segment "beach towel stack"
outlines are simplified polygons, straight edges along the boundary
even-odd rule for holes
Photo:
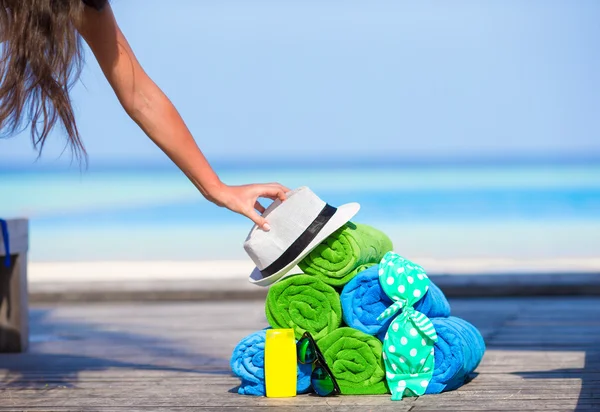
[[[377,266],[384,255],[393,249],[392,242],[386,234],[375,228],[364,224],[349,222],[326,239],[298,264],[304,273],[287,277],[271,286],[266,297],[265,314],[271,328],[292,328],[297,340],[308,330],[321,347],[327,348],[328,357],[336,356],[332,345],[337,341],[345,343],[347,349],[340,354],[340,366],[344,358],[354,363],[352,371],[341,375],[338,379],[344,393],[365,394],[387,394],[381,341],[354,328],[344,327],[340,294],[343,287],[359,273],[368,268]],[[265,388],[263,359],[265,332],[260,331],[243,338],[234,350],[230,361],[233,372],[242,380],[237,393],[248,395],[264,396]],[[310,375],[311,365],[301,365],[298,374],[298,393],[303,393],[307,390],[305,377]],[[303,374],[308,366],[308,375]]]
[[[266,297],[265,314],[271,328],[292,328],[298,340],[306,330],[314,337],[344,395],[392,394],[392,400],[399,400],[406,396],[418,396],[456,389],[464,384],[480,362],[486,348],[478,329],[464,320],[451,316],[450,306],[444,294],[428,277],[423,268],[393,252],[392,241],[382,232],[365,224],[349,223],[324,241],[298,265],[304,273],[287,277],[271,286]],[[252,334],[240,342],[234,351],[231,361],[233,371],[242,381],[238,394],[264,395],[264,372],[260,358],[265,343]],[[302,365],[298,373],[298,393],[310,392],[310,365]]]

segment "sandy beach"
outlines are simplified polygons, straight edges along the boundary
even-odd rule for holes
[[[253,267],[253,263],[249,260],[183,261],[110,261],[88,262],[33,262],[29,264],[29,282],[34,283],[54,282],[77,283],[117,281],[175,281],[198,280],[230,280],[245,283]],[[514,259],[431,259],[423,258],[415,260],[431,274],[459,275],[512,274],[525,273],[529,275],[563,273],[600,273],[600,258]]]

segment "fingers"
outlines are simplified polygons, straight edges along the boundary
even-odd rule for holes
[[[279,187],[286,193],[291,191],[290,189],[285,186],[282,185],[278,183],[273,183],[273,184],[278,186]]]
[[[291,191],[289,188],[278,183],[272,182],[274,183],[270,183],[258,185],[264,188],[269,187],[276,188],[282,191],[283,191],[284,194]]]
[[[270,227],[266,221],[266,219],[259,215],[253,210],[252,210],[245,214],[245,215],[254,222],[257,226],[266,231],[270,231]]]
[[[265,183],[260,186],[272,186],[280,188],[286,192],[291,191],[291,190],[285,186],[279,183],[275,182],[271,182],[269,183]]]
[[[286,190],[283,186],[279,185],[262,185],[257,188],[259,197],[265,197],[274,200],[278,199],[282,201],[286,200]]]
[[[286,201],[286,193],[291,191],[286,187],[277,183],[272,183],[268,184],[258,184],[254,185],[254,203],[253,205],[254,209],[247,210],[243,214],[255,223],[259,227],[268,232],[270,228],[265,218],[258,214],[256,211],[262,214],[266,209],[258,202],[257,198],[261,197],[276,200]]]
[[[278,185],[284,192],[285,193],[290,192],[291,190],[285,186],[284,186],[280,184],[275,184]]]

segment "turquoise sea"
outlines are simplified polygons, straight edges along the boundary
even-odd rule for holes
[[[255,168],[239,166],[222,167],[218,171],[223,180],[230,184],[278,181],[289,187],[308,186],[327,202],[334,205],[356,201],[363,206],[354,221],[374,225],[390,235],[398,252],[410,257],[459,258],[503,257],[508,258],[600,257],[600,164],[596,163],[568,164],[466,165],[379,166],[350,164],[333,167],[308,166]],[[245,258],[242,243],[252,224],[248,219],[207,202],[178,170],[171,168],[102,168],[81,172],[75,167],[68,170],[41,171],[9,170],[0,171],[0,217],[28,217],[30,221],[30,257],[31,261],[104,260],[192,260]]]

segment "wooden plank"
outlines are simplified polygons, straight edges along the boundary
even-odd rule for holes
[[[598,392],[587,388],[583,393],[573,387],[568,391],[557,391],[555,387],[551,389],[537,388],[518,388],[509,387],[483,388],[472,385],[465,385],[473,388],[423,397],[423,399],[431,397],[463,401],[482,399],[487,400],[491,399],[534,400],[546,400],[600,399]],[[45,392],[44,396],[49,402],[67,396],[78,399],[99,398],[109,396],[113,399],[124,398],[138,398],[142,399],[152,398],[161,387],[155,385],[147,386],[110,385],[110,395],[100,386],[94,389],[72,388],[64,385],[51,388]],[[193,385],[188,385],[174,393],[166,391],[163,395],[163,399],[185,396],[201,397],[205,400],[218,398],[223,395],[216,392],[224,387],[229,387],[227,391],[238,385],[229,386],[232,380],[217,384],[205,385],[198,385],[198,381]],[[40,397],[40,390],[28,389],[22,389],[19,393],[19,399],[35,399]],[[316,399],[310,395],[303,395],[297,397],[309,399]],[[4,396],[0,390],[0,398]],[[345,397],[339,402],[345,402]],[[235,399],[240,398],[236,394]]]
[[[600,350],[594,339],[585,337],[586,328],[594,329],[593,317],[574,325],[569,323],[570,315],[553,316],[559,308],[595,314],[600,305],[594,298],[564,302],[560,299],[523,299],[452,300],[454,314],[490,331],[488,349],[472,381],[455,391],[392,402],[388,396],[346,396],[327,398],[305,395],[283,400],[239,395],[234,391],[240,381],[229,371],[229,358],[236,343],[247,334],[267,326],[261,302],[216,302],[212,303],[72,305],[33,308],[31,312],[32,326],[32,345],[29,353],[0,356],[0,410],[119,410],[245,410],[375,410],[379,411],[478,410],[600,410]],[[562,322],[569,327],[569,334],[577,338],[570,341],[558,332]],[[543,326],[549,325],[551,331],[541,343]],[[529,330],[535,331],[535,339],[525,338]]]
[[[46,407],[52,410],[56,407],[83,407],[98,410],[103,408],[120,407],[145,407],[149,408],[170,406],[194,408],[205,407],[239,407],[243,408],[301,406],[310,407],[327,405],[332,408],[343,406],[347,407],[392,406],[400,410],[407,410],[413,405],[429,408],[438,407],[442,410],[521,410],[534,409],[534,405],[538,404],[538,410],[563,408],[571,411],[576,407],[593,407],[599,404],[597,399],[579,399],[575,398],[567,399],[517,399],[505,397],[493,398],[478,398],[473,400],[439,395],[425,396],[418,399],[406,398],[401,401],[395,402],[390,401],[389,395],[375,396],[349,396],[325,399],[315,396],[306,395],[283,399],[259,397],[243,397],[233,394],[228,394],[208,396],[181,393],[177,396],[143,397],[121,397],[117,398],[110,396],[87,398],[72,396],[68,390],[63,390],[62,397],[51,398],[44,394],[40,394],[36,399],[27,399],[27,407]],[[4,397],[4,401],[11,400]]]

